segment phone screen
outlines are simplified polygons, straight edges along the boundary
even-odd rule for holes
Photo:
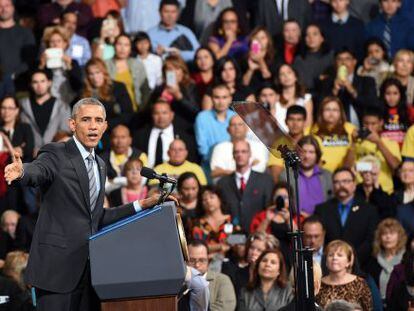
[[[176,86],[177,82],[176,84],[176,75],[174,71],[169,70],[169,71],[166,72],[166,84],[169,86]]]

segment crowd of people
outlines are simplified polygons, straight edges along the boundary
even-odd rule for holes
[[[81,98],[94,97],[104,104],[108,127],[96,150],[107,166],[105,207],[116,206],[146,198],[158,190],[157,182],[141,177],[140,170],[145,166],[178,179],[176,195],[189,244],[189,265],[198,270],[209,283],[209,311],[250,310],[294,310],[294,285],[290,276],[293,262],[289,231],[302,229],[304,245],[313,249],[315,296],[318,310],[414,310],[414,1],[410,0],[78,0],[0,0],[0,168],[2,173],[14,153],[19,153],[24,163],[35,159],[40,148],[51,142],[65,142],[72,137],[68,123],[73,105]],[[0,172],[0,297],[0,310],[33,310],[29,287],[23,277],[42,199],[38,188],[8,185]],[[292,187],[286,181],[285,163],[277,154],[269,151],[231,106],[233,101],[259,102],[301,149],[298,183],[300,215],[290,224],[289,193]],[[277,144],[287,144],[283,137]]]

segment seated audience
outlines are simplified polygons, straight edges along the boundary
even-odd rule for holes
[[[116,189],[109,193],[109,200],[110,206],[118,206],[146,198],[148,193],[148,188],[144,185],[142,185],[142,178],[140,173],[143,166],[142,161],[138,158],[132,157],[128,159],[123,167],[123,174],[126,178],[126,185]]]
[[[287,280],[287,270],[282,253],[277,249],[276,249],[263,252],[257,260],[252,278],[249,282],[246,287],[242,289],[240,296],[238,310],[243,311],[278,310],[288,304],[293,298],[292,289]]]
[[[369,258],[372,248],[372,242],[378,219],[376,208],[355,196],[356,184],[356,178],[354,174],[350,169],[344,168],[340,168],[335,171],[332,178],[334,197],[326,202],[316,206],[315,215],[320,217],[326,230],[325,242],[328,243],[334,240],[341,239],[351,244],[355,249],[360,264],[364,266]]]
[[[212,36],[208,39],[208,45],[215,55],[217,59],[227,56],[235,58],[241,58],[248,50],[248,45],[243,26],[239,22],[239,18],[235,9],[231,8],[227,8],[222,11],[216,20]]]
[[[180,175],[186,172],[192,172],[196,175],[198,180],[203,187],[207,184],[207,180],[205,175],[202,169],[198,164],[191,162],[187,160],[188,155],[188,151],[186,145],[184,141],[180,139],[174,139],[171,143],[168,150],[168,154],[169,160],[158,165],[153,168],[160,175],[164,173],[173,178],[178,179]],[[154,179],[149,182],[150,186],[156,185],[160,182]]]
[[[236,297],[234,288],[229,277],[223,273],[210,271],[209,268],[209,252],[207,243],[198,239],[193,241],[188,244],[189,258],[189,265],[201,273],[209,283],[209,290],[210,294],[209,303],[209,311],[234,311],[236,308]]]
[[[235,172],[230,175],[222,177],[218,182],[217,186],[222,189],[225,200],[227,204],[227,210],[231,215],[233,220],[233,224],[238,225],[246,232],[249,232],[251,222],[255,214],[265,208],[270,202],[272,198],[272,194],[273,182],[270,175],[253,171],[250,166],[251,148],[247,141],[238,141],[233,144],[233,155],[236,165]]]
[[[342,299],[348,302],[357,303],[361,305],[363,310],[373,310],[373,303],[369,287],[364,279],[356,275],[352,274],[352,267],[355,259],[353,255],[353,251],[351,245],[341,240],[332,240],[326,247],[324,252],[326,256],[326,265],[329,272],[328,275],[322,278],[322,283],[321,288],[318,294],[315,298],[317,303],[324,307],[334,300]]]

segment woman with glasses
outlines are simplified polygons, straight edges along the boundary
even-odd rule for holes
[[[148,194],[148,190],[147,186],[143,186],[141,182],[142,178],[140,172],[143,166],[143,164],[141,160],[137,158],[131,158],[126,162],[123,170],[123,174],[127,179],[127,185],[113,191],[109,194],[109,198],[110,206],[117,206],[146,198]]]

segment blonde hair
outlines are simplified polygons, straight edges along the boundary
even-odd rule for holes
[[[405,49],[401,49],[395,54],[393,62],[394,64],[397,60],[398,59],[404,55],[408,55],[410,58],[413,65],[414,65],[414,52],[410,51],[412,50]]]
[[[43,35],[42,40],[46,47],[48,48],[49,46],[50,40],[53,35],[56,34],[60,35],[65,42],[66,42],[68,48],[70,41],[70,37],[66,29],[60,26],[52,26],[54,27],[49,27],[45,29]]]
[[[374,237],[373,248],[373,256],[377,256],[383,249],[381,241],[381,236],[388,231],[394,232],[398,232],[398,240],[397,247],[396,251],[399,252],[404,249],[407,241],[407,236],[405,231],[399,221],[393,218],[386,218],[379,223],[376,229]]]
[[[8,253],[5,259],[5,262],[3,268],[3,274],[11,278],[17,282],[19,286],[23,289],[25,288],[23,277],[23,272],[27,265],[28,261],[29,254],[22,251],[14,251]]]
[[[334,252],[339,250],[343,251],[346,255],[350,264],[347,268],[347,272],[351,272],[354,262],[354,251],[351,245],[346,242],[342,240],[332,240],[326,247],[324,251],[324,253],[326,257],[328,256],[329,252],[334,251]]]

